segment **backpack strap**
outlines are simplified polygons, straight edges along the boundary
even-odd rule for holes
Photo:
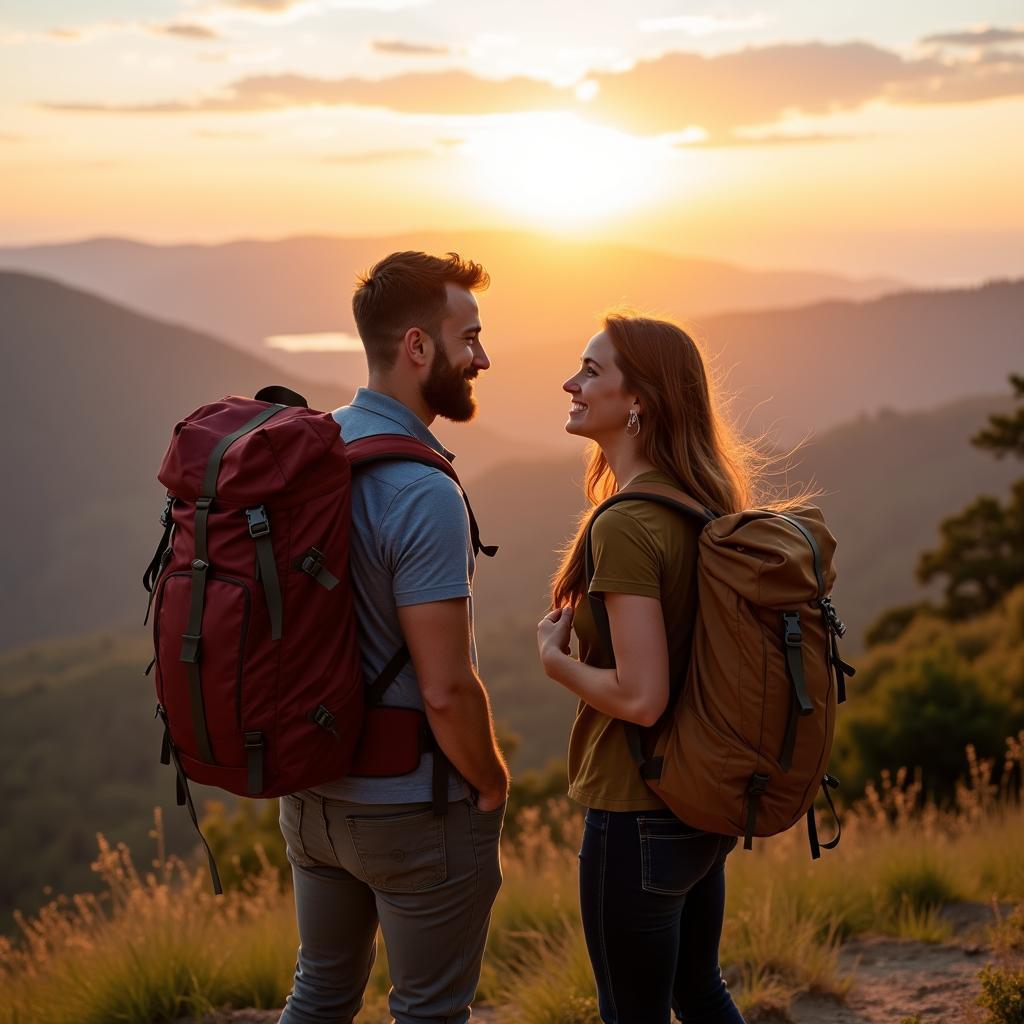
[[[653,483],[623,488],[595,509],[588,524],[585,541],[585,568],[588,596],[595,624],[613,666],[615,662],[609,619],[603,597],[588,591],[595,572],[592,544],[592,531],[597,519],[605,510],[621,502],[631,500],[646,500],[668,507],[698,521],[703,526],[717,518],[716,514],[689,497],[681,490],[665,485]],[[644,731],[634,723],[624,721],[623,725],[626,739],[631,755],[644,779],[657,779],[661,777],[662,757],[649,758],[645,753],[643,741]]]
[[[216,496],[217,479],[222,459],[228,448],[241,437],[255,430],[272,417],[285,409],[285,405],[273,404],[263,409],[254,417],[218,442],[210,455],[199,494],[195,501],[194,533],[195,537],[195,555],[192,565],[191,598],[188,624],[182,638],[180,660],[188,665],[190,700],[194,733],[201,758],[208,763],[215,764],[206,723],[199,664],[207,573],[209,569],[208,534],[208,521],[211,506]]]
[[[841,822],[829,791],[840,786],[839,780],[829,774],[824,775],[821,785],[821,789],[836,824],[836,835],[828,842],[823,844],[819,841],[815,817],[815,811],[813,801],[807,813],[807,827],[809,843],[812,859],[819,859],[821,849],[833,849],[839,844],[841,837]]]
[[[414,462],[440,470],[459,487],[468,513],[471,542],[474,553],[492,557],[497,553],[498,547],[483,545],[480,539],[479,528],[468,497],[451,462],[444,456],[423,442],[409,435],[395,434],[377,434],[346,443],[346,448],[351,468],[355,470],[382,461],[401,461]],[[447,788],[450,763],[427,726],[428,742],[433,754],[432,801],[434,815],[447,814]],[[371,706],[380,705],[384,694],[410,659],[408,647],[404,642],[366,690],[366,701]]]
[[[149,595],[143,626],[147,624],[152,608],[156,592],[156,584],[172,554],[170,542],[174,527],[172,512],[174,497],[169,492],[165,499],[164,507],[159,519],[163,532],[155,553],[144,574],[142,582]]]
[[[346,443],[346,448],[351,466],[355,469],[379,461],[405,461],[414,462],[440,470],[458,486],[466,506],[470,524],[471,540],[475,555],[480,553],[492,558],[497,552],[497,546],[483,545],[480,540],[479,528],[468,497],[451,462],[444,456],[423,442],[409,435],[395,434],[377,434]]]
[[[180,761],[177,750],[171,739],[169,725],[165,709],[157,703],[156,714],[162,721],[164,729],[161,752],[161,763],[166,765],[173,762],[176,773],[176,801],[179,806],[186,806],[190,819],[207,855],[208,865],[215,895],[223,895],[223,888],[215,858],[207,840],[202,831],[188,784],[188,780]]]

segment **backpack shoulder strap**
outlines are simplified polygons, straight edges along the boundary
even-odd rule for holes
[[[475,554],[482,553],[492,558],[498,550],[496,546],[486,546],[481,543],[478,526],[470,502],[454,468],[447,458],[417,438],[401,434],[376,434],[346,443],[346,449],[350,465],[353,471],[381,461],[399,461],[414,462],[440,470],[458,486],[466,506],[470,525],[471,541]],[[380,704],[383,696],[410,658],[407,645],[403,643],[375,679],[368,685],[366,699],[370,705]]]
[[[415,462],[438,469],[445,474],[461,487],[457,473],[448,459],[425,443],[410,435],[396,434],[376,434],[345,443],[349,462],[353,469],[360,468],[376,462],[387,461],[406,461]]]
[[[597,519],[607,509],[623,501],[646,500],[671,508],[699,521],[702,526],[717,518],[716,514],[685,494],[682,490],[664,484],[651,483],[623,488],[600,504],[592,514],[588,524],[585,542],[585,570],[588,590],[594,575],[594,564],[592,546],[592,532]],[[603,600],[596,598],[591,601],[598,630],[608,645],[609,653],[614,657],[610,643],[610,632]]]
[[[346,449],[352,469],[357,469],[376,462],[387,461],[403,461],[414,462],[440,470],[458,486],[466,506],[470,522],[471,540],[475,555],[480,553],[492,558],[497,552],[497,546],[483,545],[480,539],[479,528],[468,497],[454,468],[447,458],[423,442],[409,435],[395,434],[377,434],[346,443]]]
[[[595,625],[613,665],[615,659],[607,610],[602,596],[588,593],[595,570],[592,547],[592,532],[595,522],[602,513],[616,504],[630,500],[645,500],[666,506],[698,521],[703,526],[717,518],[715,514],[679,489],[661,484],[650,483],[623,488],[595,509],[588,524],[585,543],[585,571],[589,602]],[[640,726],[624,721],[623,726],[630,753],[644,779],[660,779],[662,765],[661,758],[648,758],[644,750],[643,733]]]

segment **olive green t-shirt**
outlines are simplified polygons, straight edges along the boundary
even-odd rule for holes
[[[655,502],[639,500],[618,503],[601,514],[593,529],[592,539],[595,573],[589,589],[591,593],[613,592],[653,597],[661,601],[669,649],[670,679],[674,687],[683,682],[689,661],[697,597],[696,568],[699,522]],[[605,810],[648,810],[665,806],[646,785],[628,749],[622,721],[603,714],[581,700],[571,734],[568,757],[569,797],[588,807]],[[595,667],[610,668],[613,663],[599,636],[588,599],[584,597],[575,613],[573,626],[579,641],[580,660]],[[631,483],[658,483],[679,487],[671,478],[655,470],[637,476]]]

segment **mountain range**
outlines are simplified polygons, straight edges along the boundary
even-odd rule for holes
[[[6,583],[0,598],[0,649],[40,638],[131,624],[142,611],[141,574],[157,538],[161,491],[154,477],[174,423],[193,408],[229,393],[250,394],[271,380],[306,391],[313,407],[331,408],[346,401],[351,391],[312,385],[291,377],[210,336],[154,320],[54,282],[22,274],[0,273],[0,345],[5,354],[8,395],[0,410],[0,429],[5,439],[2,469],[12,495],[4,507],[1,541]],[[965,440],[1003,400],[990,397],[912,414],[891,412],[865,417],[820,435],[803,449],[791,477],[822,487],[824,505],[840,539],[840,559],[856,569],[840,586],[855,633],[886,605],[913,595],[911,569],[918,551],[932,542],[937,522],[982,490],[1004,491],[1015,470],[971,450]],[[488,431],[485,424],[439,425],[443,441],[460,454],[456,463],[471,493],[485,539],[505,548],[497,561],[480,564],[480,630],[488,633],[507,621],[539,618],[555,556],[581,507],[579,441],[568,438],[577,455],[562,455],[514,432]],[[933,299],[948,318],[964,318],[958,303],[976,311],[985,294],[1002,307],[1006,285],[970,292],[938,293]],[[844,318],[850,309],[839,304],[813,312],[834,333],[853,333]],[[987,348],[979,342],[971,348],[978,363],[1011,358],[997,331]],[[846,377],[871,373],[866,364],[842,369]],[[865,344],[863,353],[877,360],[877,349]]]
[[[630,247],[577,242],[520,232],[415,233],[383,239],[297,238],[212,245],[157,246],[120,239],[95,239],[71,244],[0,249],[0,266],[30,271],[82,288],[150,316],[212,335],[297,379],[345,393],[366,374],[361,351],[290,351],[265,345],[270,336],[354,331],[349,305],[354,278],[383,254],[396,249],[457,250],[482,261],[492,273],[492,286],[481,298],[485,342],[494,366],[480,378],[481,413],[477,424],[535,447],[570,453],[574,448],[562,431],[567,405],[560,383],[574,371],[587,338],[599,328],[599,313],[621,304],[677,318],[696,337],[732,395],[737,417],[752,432],[768,431],[784,446],[880,407],[912,411],[968,395],[998,391],[1017,363],[1024,317],[1024,282],[993,282],[981,287],[939,291],[910,291],[891,279],[852,280],[823,273],[752,271],[720,263],[680,258]]]

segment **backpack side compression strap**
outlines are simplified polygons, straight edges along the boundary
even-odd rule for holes
[[[195,557],[192,563],[191,598],[188,624],[182,638],[180,660],[188,665],[190,700],[194,733],[201,758],[208,763],[215,764],[206,723],[199,664],[207,572],[209,568],[208,537],[208,520],[211,505],[216,495],[216,484],[221,462],[226,451],[236,440],[256,429],[286,407],[277,403],[267,407],[242,426],[219,441],[210,455],[200,492],[195,502]]]
[[[594,524],[601,513],[615,504],[629,500],[646,500],[665,506],[697,520],[704,525],[716,518],[715,514],[686,496],[682,491],[659,484],[646,484],[636,490],[623,489],[605,501],[594,511],[588,524],[585,543],[585,572],[590,605],[596,627],[614,668],[615,661],[609,620],[603,597],[589,593],[589,586],[595,571],[591,537]],[[660,758],[649,758],[644,754],[641,728],[633,723],[623,722],[624,732],[631,755],[644,779],[656,779],[661,777],[662,762]]]

